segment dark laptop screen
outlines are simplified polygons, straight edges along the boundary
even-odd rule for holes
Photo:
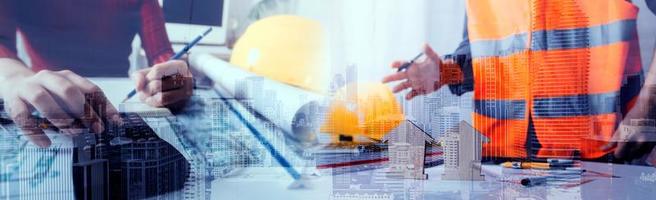
[[[224,0],[163,0],[163,8],[166,22],[173,23],[177,23],[212,26],[222,26],[222,18],[224,7],[223,9]]]

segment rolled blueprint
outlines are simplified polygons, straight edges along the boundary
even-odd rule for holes
[[[207,54],[191,55],[190,60],[191,66],[215,82],[215,87],[228,98],[237,98],[247,108],[253,110],[273,123],[288,133],[292,134],[297,140],[302,141],[313,138],[320,126],[320,121],[322,110],[320,105],[328,98],[326,96],[310,91],[263,77],[231,64],[212,55]]]

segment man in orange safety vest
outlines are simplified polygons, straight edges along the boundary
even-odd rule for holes
[[[483,145],[483,156],[501,158],[545,159],[550,158],[579,158],[589,160],[609,159],[615,149],[607,147],[621,119],[635,103],[643,81],[636,21],[638,10],[632,3],[621,0],[467,0],[467,18],[464,41],[454,53],[441,58],[428,46],[423,49],[427,59],[414,63],[408,70],[399,72],[386,77],[382,82],[403,81],[394,88],[395,93],[410,88],[407,99],[432,92],[447,84],[452,92],[459,95],[470,91],[474,91],[474,108],[473,119],[475,128],[490,138],[491,142]],[[391,66],[397,68],[406,62],[396,61]]]

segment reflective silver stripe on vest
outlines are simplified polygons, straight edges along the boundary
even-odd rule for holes
[[[551,50],[561,50],[585,48],[600,46],[621,42],[635,40],[637,39],[637,25],[635,20],[622,20],[606,24],[585,28],[568,29],[541,31],[532,32],[531,46],[530,49],[534,51]],[[508,56],[519,52],[528,50],[528,37],[527,33],[520,33],[498,40],[484,40],[472,42],[471,47],[473,58],[496,57]]]
[[[533,109],[534,115],[536,118],[555,118],[579,116],[588,116],[595,115],[616,113],[620,111],[619,92],[610,92],[610,93],[579,95],[544,98],[538,98],[534,99]]]
[[[609,93],[565,96],[544,98],[535,98],[533,105],[533,113],[536,119],[543,118],[556,118],[582,116],[586,116],[615,113],[619,112],[619,92],[611,92]],[[475,112],[484,116],[501,120],[513,120],[524,119],[526,111],[526,104],[524,100],[475,100]]]
[[[526,103],[524,100],[475,100],[475,112],[481,115],[492,118],[504,120],[519,119],[524,119],[525,115],[525,111]]]

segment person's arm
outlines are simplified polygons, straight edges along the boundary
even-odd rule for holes
[[[193,91],[193,81],[191,73],[186,62],[178,60],[174,61],[167,61],[174,54],[166,32],[164,17],[161,8],[156,0],[145,0],[141,6],[141,28],[139,34],[142,41],[142,45],[146,53],[149,63],[152,67],[135,72],[132,76],[136,83],[136,88],[139,96],[142,101],[152,106],[161,107],[165,106],[174,110],[181,108],[190,97]],[[178,86],[175,82],[180,81],[164,77],[176,75],[181,79],[182,85]]]
[[[613,138],[618,142],[611,142],[602,149],[606,150],[610,150],[614,148],[614,157],[618,159],[628,161],[640,158],[651,151],[656,143],[656,137],[648,130],[641,130],[644,128],[648,129],[653,128],[648,126],[642,127],[637,126],[633,133],[624,132],[622,126],[631,125],[631,120],[640,119],[647,119],[656,120],[656,57],[654,57],[646,77],[644,85],[641,89],[638,87],[639,92],[629,92],[632,93],[639,93],[632,98],[630,103],[624,103],[632,109],[627,111]],[[636,78],[630,78],[623,90],[633,91],[631,83],[641,85],[641,80],[636,83]],[[622,99],[626,101],[628,96]]]
[[[27,138],[40,147],[47,147],[52,143],[42,130],[39,117],[33,115],[33,111],[38,111],[41,116],[60,129],[64,133],[77,135],[79,128],[86,127],[96,133],[104,132],[105,123],[110,121],[119,123],[120,118],[116,110],[107,100],[98,87],[89,81],[69,71],[54,72],[45,70],[36,74],[17,58],[16,41],[17,26],[10,1],[0,3],[0,43],[0,96],[3,100],[5,110]],[[104,109],[94,103],[103,104]]]
[[[166,31],[163,12],[157,1],[158,0],[146,0],[142,2],[140,13],[141,18],[139,35],[142,42],[142,46],[146,54],[147,59],[150,66],[166,62],[174,53],[172,49],[171,44]]]
[[[474,85],[472,59],[469,39],[468,35],[467,20],[465,19],[464,29],[463,34],[463,40],[455,51],[451,54],[445,56],[445,60],[452,60],[452,61],[460,71],[462,75],[462,80],[455,79],[453,83],[449,84],[449,88],[452,93],[457,95],[461,95],[467,92],[473,91]]]
[[[629,161],[638,159],[651,152],[656,144],[656,136],[652,135],[650,130],[645,130],[653,128],[649,126],[632,126],[633,132],[625,132],[624,126],[631,126],[631,120],[641,119],[656,120],[656,52],[652,61],[643,84],[643,76],[640,61],[640,56],[639,40],[634,41],[629,49],[629,54],[634,57],[627,59],[629,68],[625,70],[625,75],[626,81],[620,92],[620,98],[622,109],[623,119],[613,136],[613,141],[601,148],[605,151],[612,151],[615,158],[619,160]],[[656,9],[656,0],[645,0],[649,8],[653,13]]]

